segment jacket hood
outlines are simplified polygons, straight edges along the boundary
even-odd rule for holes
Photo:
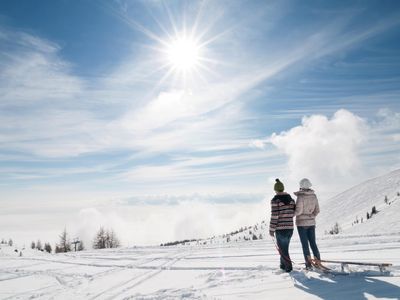
[[[315,194],[314,190],[310,189],[301,189],[298,191],[297,191],[293,193],[297,196],[298,195],[306,195]]]
[[[272,200],[273,201],[278,200],[284,202],[286,205],[290,203],[290,201],[294,201],[290,195],[290,194],[284,192],[280,192],[276,194]]]

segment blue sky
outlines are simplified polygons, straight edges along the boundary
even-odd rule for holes
[[[14,223],[22,215],[31,221],[29,234],[51,236],[40,221],[47,217],[57,231],[67,225],[83,236],[83,224],[74,226],[83,214],[96,226],[102,219],[124,232],[128,242],[154,242],[162,238],[184,238],[218,232],[251,223],[255,219],[264,217],[265,198],[271,197],[274,177],[282,178],[289,191],[294,191],[301,177],[309,177],[324,200],[365,179],[400,168],[400,5],[398,1],[154,1],[86,1],[0,1],[0,183],[2,215],[10,217],[0,234],[26,237],[27,229]],[[186,71],[179,70],[166,56],[166,49],[186,35],[193,39],[200,52],[198,63]],[[205,216],[193,215],[188,231],[176,230],[183,221],[182,215],[191,215],[191,205],[204,214],[214,209],[218,220],[203,230],[198,223]],[[132,228],[143,226],[160,226],[155,215],[165,220],[171,214],[171,230],[149,238],[135,235]],[[249,213],[241,215],[243,204]]]

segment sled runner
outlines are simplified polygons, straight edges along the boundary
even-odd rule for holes
[[[320,260],[319,263],[320,265],[320,262],[336,264],[340,264],[342,273],[343,272],[345,272],[345,269],[348,269],[348,265],[354,265],[367,266],[378,267],[381,274],[384,274],[388,272],[386,268],[392,266],[392,264],[388,263],[370,263],[362,262],[342,261],[324,260]]]

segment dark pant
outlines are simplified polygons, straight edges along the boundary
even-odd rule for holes
[[[293,234],[293,229],[285,229],[283,230],[276,230],[275,233],[277,244],[279,248],[280,258],[280,268],[283,269],[288,272],[292,270],[292,265],[291,260],[289,254],[289,246],[291,238]]]
[[[320,260],[320,255],[316,242],[315,230],[315,226],[297,226],[298,231],[299,235],[306,264],[307,265],[309,265],[308,258],[309,256],[310,258],[310,253],[309,246],[310,246],[314,255],[314,257]]]

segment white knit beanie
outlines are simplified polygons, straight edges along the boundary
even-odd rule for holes
[[[300,182],[300,188],[303,189],[309,189],[312,185],[309,179],[305,178],[303,178]]]

